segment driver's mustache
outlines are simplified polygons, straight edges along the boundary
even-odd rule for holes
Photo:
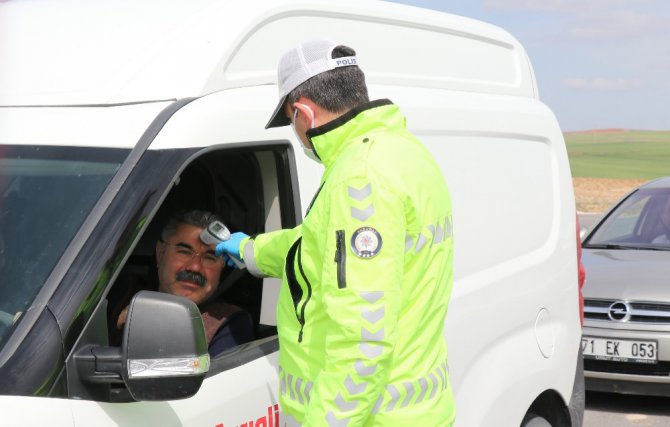
[[[194,283],[200,287],[204,287],[206,283],[206,278],[202,274],[195,272],[187,270],[181,270],[176,275],[176,281],[186,281]]]

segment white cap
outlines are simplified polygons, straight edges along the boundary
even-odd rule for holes
[[[338,44],[328,40],[309,40],[303,42],[283,55],[279,62],[278,71],[279,102],[265,128],[285,126],[290,124],[290,120],[283,112],[284,103],[288,94],[302,83],[319,74],[340,67],[357,65],[357,58],[353,56],[332,59],[332,51]]]

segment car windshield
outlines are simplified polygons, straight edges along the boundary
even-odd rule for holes
[[[619,249],[633,249],[670,250],[670,189],[649,188],[651,189],[640,189],[632,194],[610,213],[588,238],[583,247]]]
[[[75,234],[128,154],[129,150],[98,148],[29,146],[16,146],[0,145],[0,340],[32,302]]]

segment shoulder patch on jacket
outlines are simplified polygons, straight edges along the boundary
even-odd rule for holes
[[[351,239],[351,248],[355,255],[361,258],[372,258],[380,252],[382,245],[382,238],[379,232],[375,228],[369,227],[361,227],[355,231]]]

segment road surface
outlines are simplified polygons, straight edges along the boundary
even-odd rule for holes
[[[665,427],[670,426],[670,397],[656,397],[587,392],[586,401],[586,408],[583,427],[619,427],[638,426]]]

